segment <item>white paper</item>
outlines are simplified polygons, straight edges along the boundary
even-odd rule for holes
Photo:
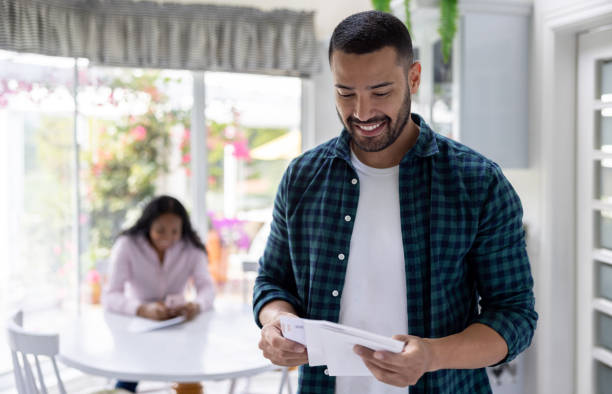
[[[307,342],[307,348],[309,364],[311,367],[325,365],[327,360],[325,352],[324,340],[325,334],[319,329],[319,325],[315,323],[311,324],[307,324],[314,321],[311,320],[304,324],[306,334]]]
[[[181,315],[170,319],[161,321],[157,321],[139,317],[133,317],[129,324],[127,328],[129,332],[136,333],[142,333],[159,329],[179,324],[185,321],[185,316]]]
[[[350,337],[339,333],[333,332],[324,337],[324,345],[327,358],[326,364],[329,376],[371,376],[371,373],[361,358],[354,351],[355,341],[351,341]]]
[[[283,336],[288,339],[299,343],[306,346],[306,339],[304,325],[300,318],[283,315],[280,319],[281,328]]]
[[[395,353],[401,352],[404,346],[403,342],[352,327],[326,321],[304,319],[289,317],[281,317],[281,327],[283,335],[287,338],[306,345],[308,353],[309,364],[311,367],[323,365],[327,365],[329,376],[368,376],[372,375],[358,355],[354,353],[353,347],[357,344],[375,350],[383,350]]]

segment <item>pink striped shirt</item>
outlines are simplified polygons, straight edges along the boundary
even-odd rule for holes
[[[163,302],[167,296],[182,296],[188,281],[192,277],[197,293],[195,301],[199,304],[201,312],[211,308],[214,300],[215,292],[213,282],[208,270],[208,262],[206,254],[186,240],[180,240],[173,245],[165,252],[163,264],[160,264],[157,254],[153,247],[144,236],[120,236],[112,248],[110,261],[111,265],[109,279],[103,293],[102,302],[106,310],[129,315],[135,315],[139,306],[144,303],[159,301]]]

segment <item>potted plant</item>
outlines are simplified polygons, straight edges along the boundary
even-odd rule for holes
[[[440,10],[440,20],[438,29],[441,39],[442,51],[445,64],[449,61],[454,37],[457,30],[458,8],[458,0],[416,0],[418,6],[423,7],[432,7],[439,6]],[[371,0],[374,9],[385,12],[391,12],[391,0]],[[409,31],[411,31],[411,17],[410,6],[411,0],[403,0],[405,16],[405,22]]]

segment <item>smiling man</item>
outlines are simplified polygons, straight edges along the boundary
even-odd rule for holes
[[[274,206],[272,228],[256,280],[253,303],[256,322],[262,327],[259,346],[265,356],[277,365],[300,366],[299,393],[470,393],[491,393],[485,367],[513,359],[530,344],[538,317],[534,309],[533,282],[525,247],[520,200],[496,164],[465,146],[436,134],[417,114],[411,114],[411,97],[419,87],[421,67],[413,58],[411,39],[403,23],[389,14],[373,11],[350,15],[336,27],[329,45],[329,61],[334,78],[337,112],[345,127],[339,136],[295,158],[283,176]],[[405,341],[402,353],[376,352],[356,345],[354,350],[372,373],[372,377],[331,377],[324,367],[309,367],[306,348],[281,336],[279,317],[283,314],[338,322]]]

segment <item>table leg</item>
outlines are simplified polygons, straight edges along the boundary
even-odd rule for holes
[[[173,386],[173,390],[174,388],[176,394],[204,394],[204,389],[202,385],[201,384],[196,382],[197,383],[175,383]]]

